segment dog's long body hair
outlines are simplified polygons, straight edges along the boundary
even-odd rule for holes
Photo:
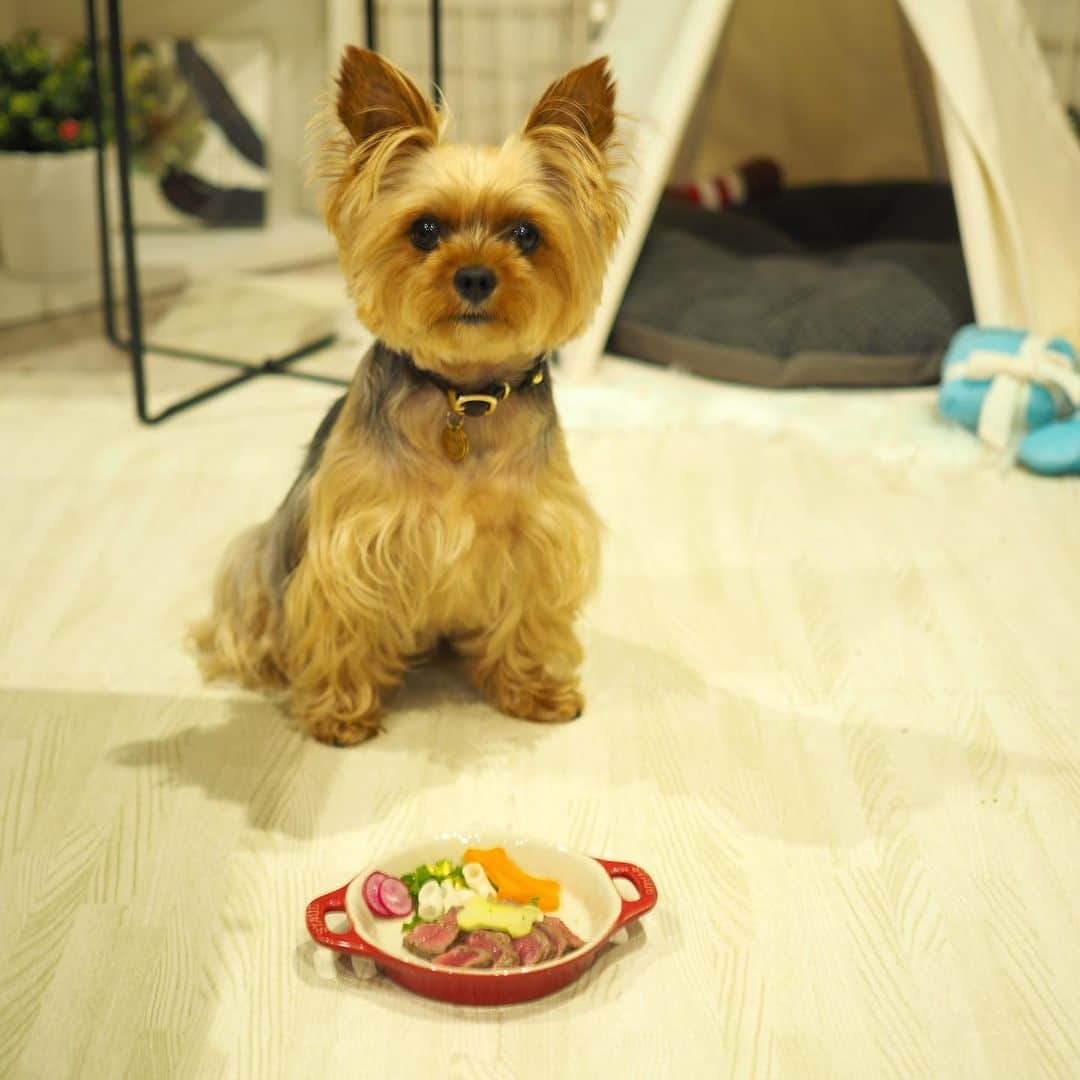
[[[582,652],[572,626],[597,579],[599,524],[571,468],[547,378],[511,393],[490,416],[463,420],[470,449],[464,461],[450,460],[441,443],[449,402],[431,376],[466,388],[502,380],[515,386],[541,355],[581,331],[597,303],[608,256],[624,219],[622,194],[612,175],[613,86],[602,61],[570,73],[543,96],[522,134],[493,149],[441,143],[440,119],[422,93],[400,72],[371,52],[349,49],[343,62],[336,110],[342,127],[325,148],[326,212],[358,314],[378,337],[347,393],[324,417],[297,480],[273,517],[238,537],[228,551],[216,584],[213,615],[194,630],[205,675],[232,677],[253,688],[284,690],[305,728],[323,741],[349,745],[379,728],[382,701],[411,665],[445,640],[466,658],[476,683],[497,708],[535,720],[570,719],[584,707],[576,675]],[[479,265],[492,276],[490,296],[465,295],[455,275]]]

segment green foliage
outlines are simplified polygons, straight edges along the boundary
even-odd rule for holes
[[[125,72],[129,118],[129,130],[136,166],[149,173],[160,174],[172,167],[183,167],[197,154],[203,139],[203,111],[196,97],[173,65],[162,62],[152,48],[144,43],[136,43],[129,52]]]
[[[420,865],[413,872],[402,875],[402,880],[412,896],[416,900],[423,885],[432,880],[440,881],[449,880],[456,886],[462,888],[466,887],[462,865],[453,863],[448,859],[443,859],[436,863]]]
[[[60,52],[51,51],[36,33],[28,32],[0,44],[0,150],[59,151],[93,145],[94,126],[85,122],[92,118],[92,101],[89,58],[84,45],[73,45]]]
[[[94,108],[91,60],[85,43],[74,43],[62,48],[49,48],[36,32],[26,32],[0,44],[0,151],[58,152],[92,146],[95,142]],[[172,63],[163,60],[149,43],[139,41],[126,48],[125,77],[129,135],[136,167],[155,174],[186,165],[196,155],[203,138],[203,112],[193,92]],[[104,135],[109,142],[113,136],[111,90],[104,55],[100,64],[104,84]]]

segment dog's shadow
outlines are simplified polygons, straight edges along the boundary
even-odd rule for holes
[[[373,792],[368,808],[372,821],[387,813],[388,806],[410,794],[402,785],[415,770],[387,772],[387,756],[415,759],[422,754],[425,765],[425,786],[452,781],[457,774],[531,750],[552,728],[509,718],[488,707],[453,656],[440,655],[410,673],[402,689],[388,701],[384,732],[355,748],[328,748],[305,735],[280,704],[240,690],[233,696],[198,700],[199,720],[160,737],[137,740],[114,747],[108,754],[117,765],[149,771],[153,783],[176,789],[199,788],[209,800],[245,806],[248,827],[308,840],[325,833],[327,825],[321,810],[338,774],[344,772],[355,778],[357,788]]]
[[[374,754],[423,756],[428,766],[452,779],[456,775],[505,760],[509,763],[517,754],[529,752],[563,725],[531,722],[506,716],[487,703],[467,676],[463,663],[450,652],[441,652],[429,662],[411,671],[401,689],[388,701],[385,731],[366,746]]]

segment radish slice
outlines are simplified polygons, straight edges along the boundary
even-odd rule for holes
[[[378,885],[378,898],[380,903],[392,917],[403,917],[409,915],[413,909],[413,901],[408,889],[401,880],[393,877],[385,877]]]
[[[379,894],[382,883],[388,879],[387,875],[377,871],[369,875],[365,881],[362,888],[364,898],[369,908],[375,915],[386,918],[392,917],[391,911],[381,902]]]

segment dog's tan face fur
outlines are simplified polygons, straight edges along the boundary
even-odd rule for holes
[[[326,146],[322,171],[330,180],[325,201],[326,216],[339,244],[341,261],[359,318],[387,345],[459,379],[476,375],[478,366],[515,366],[572,338],[583,330],[598,301],[606,265],[624,216],[622,193],[610,174],[614,92],[604,61],[598,61],[555,83],[537,105],[522,131],[497,148],[442,143],[439,118],[423,94],[403,75],[372,52],[350,48],[342,63],[336,112],[344,130]],[[496,275],[494,291],[479,303],[466,302],[455,287],[455,273],[465,267],[486,267]],[[426,232],[424,249],[413,240],[418,222]]]
[[[302,471],[273,517],[241,536],[229,551],[217,581],[214,612],[194,633],[207,675],[236,677],[248,686],[285,689],[302,726],[317,738],[340,745],[361,741],[379,729],[383,701],[417,659],[444,640],[461,655],[484,695],[503,712],[535,720],[570,720],[584,706],[576,674],[582,654],[573,624],[597,581],[599,524],[570,465],[545,369],[535,378],[535,359],[580,332],[596,307],[608,258],[625,216],[621,190],[612,175],[613,85],[603,60],[571,72],[543,95],[522,131],[497,149],[444,144],[436,111],[410,80],[372,52],[349,48],[340,70],[335,133],[324,150],[325,207],[358,315],[380,341],[358,368],[352,387],[321,424]],[[466,388],[501,379],[516,387],[491,415],[459,419],[470,446],[466,459],[449,458],[442,441],[449,401],[429,373]],[[466,269],[484,274],[482,296],[457,276]]]

